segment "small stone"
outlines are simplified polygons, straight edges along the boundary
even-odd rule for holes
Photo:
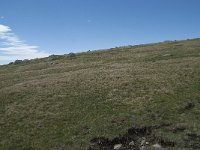
[[[153,145],[152,146],[152,147],[157,148],[161,148],[161,145],[157,143]]]
[[[147,141],[143,139],[141,142],[141,145],[144,145],[146,142]]]
[[[146,145],[149,145],[149,142],[146,142]]]
[[[146,149],[145,148],[145,146],[140,147],[140,150]]]
[[[116,144],[115,146],[114,144],[114,149],[117,150],[119,150],[122,146],[122,144]]]
[[[136,142],[132,141],[128,144],[132,146],[136,144],[134,143]]]
[[[162,56],[166,57],[171,56],[171,54],[165,54]]]

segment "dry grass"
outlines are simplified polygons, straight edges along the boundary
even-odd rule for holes
[[[186,102],[200,97],[200,39],[192,40],[136,46],[123,47],[104,51],[97,51],[77,54],[72,58],[68,56],[51,57],[37,60],[33,60],[19,64],[0,66],[0,149],[32,149],[36,150],[53,149],[85,149],[91,138],[98,136],[105,136],[112,137],[122,133],[133,124],[154,124],[166,122],[172,123],[176,125],[183,124],[191,131],[199,131],[200,127],[200,105],[198,102],[193,109],[187,112],[179,113],[178,108]],[[168,135],[168,136],[178,140],[181,144],[182,135]],[[124,120],[114,124],[113,125],[112,120]]]

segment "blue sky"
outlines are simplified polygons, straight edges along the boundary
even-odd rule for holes
[[[89,50],[109,48],[117,46],[130,45],[155,42],[167,40],[175,40],[193,38],[198,38],[200,34],[200,0],[0,0],[0,64],[7,63],[16,59],[20,59],[42,57],[52,54],[65,54],[71,52],[79,52]]]

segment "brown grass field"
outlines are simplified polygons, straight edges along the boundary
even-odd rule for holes
[[[0,66],[0,150],[83,150],[87,149],[91,139],[98,137],[102,137],[113,138],[125,134],[130,127],[135,126],[145,126],[165,124],[170,124],[169,128],[163,128],[154,130],[155,136],[163,137],[176,143],[175,147],[166,149],[200,149],[200,39],[192,39],[192,40],[165,42],[151,44],[113,48],[108,50],[102,50],[78,53],[73,56],[67,55],[58,56],[54,55],[47,58],[30,60],[12,64]],[[175,128],[184,127],[184,130],[179,132],[170,132],[170,128]],[[189,140],[191,134],[194,134],[193,140]]]

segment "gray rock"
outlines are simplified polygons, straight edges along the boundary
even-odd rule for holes
[[[118,144],[114,145],[114,150],[119,150],[122,146],[122,144]]]
[[[162,148],[160,144],[156,143],[157,144],[152,145],[152,147],[157,148]]]
[[[141,145],[145,145],[146,141],[146,138],[144,137],[142,137]]]
[[[132,146],[136,144],[134,143],[136,142],[132,141],[128,144]]]
[[[140,150],[146,149],[145,148],[145,146],[140,147]]]

